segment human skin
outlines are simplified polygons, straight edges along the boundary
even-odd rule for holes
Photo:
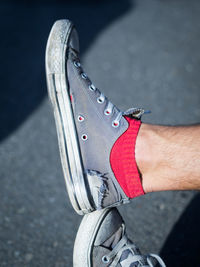
[[[173,190],[200,190],[200,125],[184,126],[163,126],[147,124],[142,124],[140,128],[136,142],[135,152],[136,160],[141,176],[142,183],[145,193],[158,191]]]

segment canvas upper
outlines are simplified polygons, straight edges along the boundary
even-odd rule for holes
[[[125,112],[120,111],[117,107],[110,102],[106,96],[95,87],[83,69],[80,60],[78,34],[72,22],[68,20],[58,20],[53,26],[48,39],[46,53],[46,69],[48,90],[50,99],[53,106],[57,130],[62,166],[69,196],[74,209],[80,214],[87,213],[97,209],[116,206],[130,201],[130,197],[124,190],[118,181],[111,165],[111,150],[116,142],[129,128],[129,124],[127,120],[124,116],[128,116],[139,120],[144,111],[143,109],[132,108]],[[138,178],[138,185],[140,185],[140,178]]]

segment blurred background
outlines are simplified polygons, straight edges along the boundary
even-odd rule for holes
[[[55,20],[65,18],[73,20],[80,35],[81,57],[85,70],[96,85],[118,106],[123,110],[137,106],[150,109],[153,113],[143,118],[145,122],[169,125],[199,123],[200,117],[200,0],[146,0],[68,1],[38,0],[16,1],[6,0],[0,2],[0,31],[1,35],[0,46],[0,119],[1,123],[0,132],[0,266],[20,267],[25,266],[71,267],[74,240],[81,218],[73,211],[66,193],[59,155],[53,114],[47,96],[44,62],[45,47],[49,32]],[[190,267],[200,266],[200,215],[199,211],[200,197],[196,192],[162,192],[143,196],[120,208],[128,229],[129,236],[134,240],[144,253],[160,253],[167,265],[173,267],[186,266]]]

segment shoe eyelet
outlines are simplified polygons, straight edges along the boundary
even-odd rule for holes
[[[76,61],[74,61],[74,65],[77,69],[78,68],[81,66],[80,62]]]
[[[81,73],[81,77],[84,79],[87,79],[87,75],[85,73]]]
[[[113,127],[116,128],[119,126],[119,122],[117,121],[113,121],[112,124]]]
[[[102,262],[106,264],[109,263],[110,260],[109,259],[107,256],[103,256],[102,258]]]
[[[89,88],[91,91],[95,91],[96,88],[95,87],[92,83],[90,86],[89,84]]]
[[[82,140],[85,141],[89,138],[88,137],[86,134],[83,134],[81,137]]]
[[[85,121],[84,120],[84,117],[80,115],[78,117],[78,121],[81,122]]]
[[[101,104],[105,101],[103,100],[99,97],[98,99],[97,97],[97,101],[100,105]]]
[[[105,115],[109,116],[111,114],[110,110],[105,110],[104,113]]]

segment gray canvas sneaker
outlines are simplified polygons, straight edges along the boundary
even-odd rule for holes
[[[116,208],[106,209],[100,211],[96,211],[92,213],[85,215],[80,225],[76,238],[74,246],[73,265],[75,267],[98,267],[102,266],[107,267],[151,267],[156,266],[153,264],[159,263],[160,266],[165,267],[163,260],[157,255],[153,254],[145,255],[141,255],[140,251],[127,237],[125,230],[125,225],[121,216]]]
[[[76,30],[71,22],[67,20],[58,20],[53,26],[48,39],[46,51],[46,73],[49,96],[53,106],[56,124],[62,165],[65,179],[70,200],[77,213],[82,214],[107,207],[112,207],[120,204],[129,202],[129,197],[126,195],[117,181],[111,168],[109,158],[112,147],[115,142],[128,128],[128,123],[123,115],[130,115],[135,118],[139,119],[145,110],[134,108],[123,113],[112,104],[92,83],[81,67],[79,56],[79,45],[78,36]]]

